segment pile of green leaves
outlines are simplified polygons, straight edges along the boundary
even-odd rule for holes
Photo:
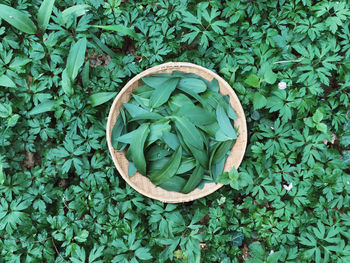
[[[136,89],[128,103],[123,103],[126,112],[122,107],[112,130],[111,142],[115,149],[121,150],[130,145],[125,153],[129,161],[129,176],[134,175],[136,171],[148,177],[156,185],[167,190],[188,193],[195,189],[199,185],[203,186],[206,182],[216,182],[223,170],[227,155],[234,144],[237,135],[232,122],[237,119],[236,115],[230,104],[228,96],[220,96],[218,82],[215,78],[210,82],[193,73],[184,73],[175,70],[172,74],[163,73],[141,78],[144,84]]]
[[[231,0],[224,1],[164,0],[0,0],[0,4],[13,8],[0,8],[0,262],[116,262],[120,263],[153,262],[272,262],[350,262],[350,104],[350,1],[272,0],[267,1]],[[245,156],[239,169],[224,173],[219,180],[227,185],[209,196],[184,204],[166,204],[144,197],[128,186],[115,169],[106,145],[105,128],[111,100],[132,77],[153,66],[168,61],[183,61],[198,64],[216,72],[230,84],[241,102],[247,119],[249,140]]]

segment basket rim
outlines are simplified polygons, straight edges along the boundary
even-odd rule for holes
[[[231,105],[237,113],[237,109],[241,111],[240,118],[241,123],[239,127],[240,132],[235,143],[235,145],[239,137],[241,139],[240,148],[241,152],[234,152],[241,155],[240,156],[234,165],[237,170],[243,159],[247,144],[247,127],[245,115],[241,103],[233,89],[225,80],[216,73],[204,67],[188,62],[168,62],[150,68],[138,74],[128,81],[122,89],[118,93],[113,102],[109,111],[106,127],[106,138],[110,154],[119,173],[128,184],[138,192],[147,197],[167,203],[177,203],[193,201],[208,195],[216,191],[222,187],[222,184],[208,183],[211,187],[208,189],[203,188],[198,191],[187,194],[178,193],[179,197],[175,198],[171,195],[167,196],[158,196],[151,192],[146,191],[141,188],[131,180],[128,174],[125,175],[115,155],[116,150],[112,147],[111,139],[112,125],[114,112],[118,110],[117,105],[121,97],[125,95],[131,86],[145,76],[155,74],[160,71],[169,69],[172,70],[180,70],[184,67],[197,69],[215,78],[225,86],[231,88],[229,96],[234,100],[235,105]],[[165,192],[174,193],[163,189]],[[234,145],[232,149],[236,146]]]

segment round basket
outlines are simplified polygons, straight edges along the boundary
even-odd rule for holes
[[[146,177],[138,173],[130,177],[128,174],[128,169],[129,163],[125,155],[125,151],[118,152],[112,147],[111,140],[111,132],[123,103],[128,102],[133,91],[142,83],[141,78],[158,73],[170,73],[174,70],[181,71],[187,73],[194,73],[210,81],[214,78],[218,80],[221,94],[230,96],[230,104],[235,111],[238,119],[234,122],[234,126],[238,128],[238,136],[236,141],[231,150],[232,154],[228,156],[224,167],[224,171],[229,171],[233,166],[238,168],[243,158],[247,143],[247,131],[246,120],[242,106],[237,96],[228,83],[215,73],[205,68],[191,63],[179,62],[170,62],[159,65],[146,70],[132,78],[122,89],[114,100],[109,113],[106,129],[108,147],[114,163],[119,173],[130,186],[140,193],[148,197],[167,203],[178,203],[192,201],[208,195],[222,187],[222,184],[208,183],[204,185],[203,189],[196,189],[187,194],[176,192],[168,191],[156,186]]]

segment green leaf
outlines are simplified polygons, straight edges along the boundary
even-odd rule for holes
[[[248,76],[248,77],[245,81],[246,84],[251,86],[257,88],[260,86],[260,81],[258,77],[259,76],[254,75],[256,74],[252,74]]]
[[[175,89],[179,81],[179,79],[177,78],[171,78],[160,86],[155,88],[155,89],[150,99],[149,103],[152,108],[156,108],[162,105],[168,101],[171,94]]]
[[[269,68],[265,71],[264,75],[264,79],[267,83],[272,84],[274,84],[275,83],[277,79],[277,75],[273,72],[271,68]]]
[[[90,96],[89,99],[91,103],[92,106],[95,107],[104,103],[110,100],[115,97],[118,93],[116,92],[99,92],[101,93],[97,93]]]
[[[82,38],[72,45],[69,52],[67,60],[67,64],[66,68],[68,77],[69,77],[73,82],[78,74],[79,69],[80,69],[84,62],[87,43],[87,39],[86,38]]]
[[[116,121],[116,122],[112,130],[111,138],[111,142],[114,149],[118,150],[122,150],[126,145],[127,144],[120,143],[118,140],[118,139],[122,134],[126,132],[126,126],[123,120],[123,119],[122,115],[126,113],[123,112],[123,109],[121,109]]]
[[[6,118],[12,114],[12,108],[10,104],[4,104],[0,103],[0,118]]]
[[[187,96],[182,93],[177,93],[179,94],[172,95],[168,103],[169,106],[172,111],[174,112],[182,108],[183,106],[184,105],[188,105],[195,106],[191,99],[187,97]]]
[[[131,131],[122,135],[117,138],[116,139],[117,142],[125,143],[126,144],[130,144],[136,132],[136,130],[132,130],[134,131]]]
[[[186,194],[189,193],[196,188],[203,178],[204,174],[204,169],[201,165],[197,165],[187,182],[182,190],[182,192]]]
[[[206,150],[202,149],[198,149],[197,147],[191,145],[190,144],[189,149],[195,158],[204,168],[208,168],[208,152]]]
[[[154,142],[162,138],[164,132],[170,132],[171,128],[170,124],[169,126],[169,121],[168,121],[160,120],[162,121],[155,122],[150,125],[150,134],[148,140],[147,146],[148,146]]]
[[[2,158],[0,155],[0,185],[2,185],[4,183],[5,179],[5,175],[3,171]],[[1,218],[1,217],[0,215],[0,220]],[[0,213],[1,214],[1,211]]]
[[[71,16],[73,16],[78,17],[83,15],[86,14],[90,7],[91,6],[84,4],[80,4],[82,5],[77,5],[70,7],[66,9],[62,12],[62,17],[65,23],[67,23]]]
[[[19,114],[15,114],[11,116],[8,120],[8,127],[14,127],[17,123],[18,119],[19,121],[20,116]]]
[[[187,181],[187,180],[179,176],[174,176],[165,182],[158,186],[168,191],[170,191],[181,192],[181,191],[185,185]]]
[[[86,241],[88,236],[89,236],[89,232],[86,230],[82,230],[80,231],[79,231],[78,235],[74,237],[74,241],[75,240],[79,242],[84,242]]]
[[[73,89],[71,80],[67,73],[67,71],[65,68],[62,73],[62,88],[66,95],[70,96],[74,94],[74,89]]]
[[[162,139],[169,147],[175,151],[179,146],[180,144],[179,138],[173,133],[169,132],[163,132],[163,136]]]
[[[178,88],[182,90],[183,89],[189,89],[193,92],[195,93],[199,93],[204,92],[207,88],[206,84],[201,80],[196,78],[182,78],[179,83],[179,84]]]
[[[128,173],[128,174],[130,177],[134,175],[137,171],[137,169],[134,163],[133,162],[129,162]]]
[[[261,93],[257,92],[255,92],[253,98],[253,105],[255,110],[260,109],[266,106],[267,104],[267,100]]]
[[[47,100],[39,104],[32,109],[29,113],[29,115],[32,115],[44,113],[50,111],[54,111],[56,106],[56,101],[51,100]]]
[[[86,89],[89,87],[89,75],[90,67],[90,63],[88,60],[85,64],[81,75],[83,87]]]
[[[174,78],[170,75],[163,74],[161,75],[156,75],[158,76],[153,75],[148,77],[144,77],[141,79],[145,84],[154,89],[161,87],[163,84],[164,83],[172,78]]]
[[[320,131],[324,133],[327,133],[327,125],[323,123],[317,123],[316,126],[316,128]]]
[[[123,103],[123,105],[127,111],[128,111],[132,118],[135,118],[141,115],[147,114],[151,113],[150,112],[136,105],[129,103]]]
[[[119,24],[120,25],[103,25],[101,26],[97,25],[93,25],[93,27],[100,28],[104,30],[114,31],[122,34],[125,35],[129,36],[137,40],[138,38],[138,37],[134,30],[127,27],[123,25]]]
[[[319,109],[318,108],[312,118],[314,122],[318,123],[322,121],[323,119],[323,115]]]
[[[228,152],[232,149],[234,143],[231,139],[231,141],[226,141],[219,144],[219,146],[215,152],[214,156],[213,154],[212,162],[213,164],[217,164],[217,163],[221,162],[222,159],[224,159]]]
[[[179,146],[175,153],[174,153],[162,169],[150,175],[151,182],[157,185],[161,184],[165,182],[175,175],[179,167],[181,160],[182,154],[182,150],[181,146]]]
[[[38,24],[42,31],[45,31],[50,19],[51,15],[55,0],[43,0],[43,1],[38,11],[37,20]]]
[[[203,149],[203,141],[202,136],[199,131],[193,124],[190,120],[185,117],[173,116],[171,116],[171,118],[174,122],[177,129],[178,129],[182,136],[185,143],[189,148],[193,145],[195,147],[199,149]]]
[[[177,170],[176,174],[182,174],[187,172],[191,170],[195,167],[196,163],[195,159],[191,157],[184,157],[182,160],[178,170]]]
[[[6,5],[0,4],[0,18],[1,18],[16,28],[22,31],[23,32],[30,34],[35,34],[37,29],[35,25],[29,17],[25,14],[11,7]]]
[[[16,85],[7,75],[3,75],[1,76],[0,77],[0,86],[14,88],[16,87]]]
[[[218,105],[216,111],[216,115],[219,126],[223,133],[230,138],[233,139],[237,137],[236,132],[233,127],[230,120],[221,105]]]
[[[134,121],[143,120],[160,120],[165,118],[161,115],[155,112],[150,112],[146,113],[140,114],[130,120],[130,122]]]
[[[149,260],[153,258],[151,254],[149,252],[149,248],[143,247],[139,247],[141,248],[136,249],[135,254],[136,257],[142,260]]]
[[[135,132],[130,144],[130,152],[132,156],[132,159],[139,173],[143,174],[141,175],[146,175],[146,163],[144,153],[144,148],[146,140],[150,132],[149,125],[149,123],[145,123],[140,125],[140,126]]]
[[[216,121],[215,114],[198,106],[193,105],[193,103],[189,104],[185,104],[180,108],[178,110],[175,114],[175,115],[182,116],[186,117],[196,125],[208,125],[215,122]]]

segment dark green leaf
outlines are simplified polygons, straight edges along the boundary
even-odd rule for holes
[[[152,174],[151,174],[150,178],[152,182],[156,185],[158,185],[165,182],[175,175],[177,170],[178,170],[181,160],[182,153],[182,149],[180,146],[176,151],[171,157],[161,170]]]
[[[187,182],[182,190],[182,192],[186,194],[189,193],[196,188],[203,178],[204,174],[204,169],[201,165],[197,165]]]
[[[162,139],[169,147],[175,151],[179,146],[180,144],[179,139],[174,133],[168,132],[164,132],[163,135]]]
[[[182,174],[187,172],[191,170],[195,167],[196,163],[195,159],[191,157],[183,157],[182,160],[178,170],[177,170],[176,174]]]
[[[116,122],[112,130],[111,138],[111,142],[114,149],[118,150],[122,150],[126,145],[125,143],[120,143],[118,140],[119,137],[126,132],[126,128],[125,124],[123,120],[122,113],[122,108],[121,111],[117,118]]]
[[[170,179],[163,183],[158,186],[164,189],[170,191],[181,192],[181,191],[185,185],[187,181],[187,180],[179,176],[174,176],[170,178]]]
[[[149,128],[149,123],[143,123],[145,124],[141,124],[139,128],[135,130],[135,134],[134,134],[130,144],[130,154],[131,152],[133,162],[137,169],[139,173],[143,174],[141,175],[146,175],[146,163],[144,155],[144,148],[146,140],[150,131]]]
[[[138,37],[134,30],[127,27],[123,25],[119,24],[117,25],[107,25],[105,26],[93,25],[93,27],[100,28],[104,30],[115,31],[113,32],[123,33],[121,34],[129,36],[135,39],[138,39]]]

